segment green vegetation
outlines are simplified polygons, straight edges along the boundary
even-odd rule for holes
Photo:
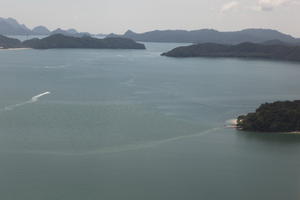
[[[42,39],[37,39],[37,38],[29,40],[23,42],[23,46],[36,49],[42,49],[65,48],[82,48],[105,49],[145,49],[145,45],[138,43],[131,39],[121,38],[113,38],[99,39],[86,36],[79,38],[77,37],[67,36],[60,34],[56,34]]]
[[[17,39],[14,39],[10,38],[0,35],[0,49],[3,48],[1,49],[5,48],[3,49],[10,48],[20,48],[22,47],[22,43]]]
[[[247,43],[243,43],[236,45],[226,45],[211,43],[206,43],[202,44],[198,44],[189,46],[181,47],[176,48],[168,52],[162,54],[163,56],[176,57],[230,57],[251,58],[255,58],[268,59],[279,60],[300,61],[300,46],[294,46],[282,44],[269,44]]]
[[[240,116],[238,118],[237,125],[239,129],[244,130],[251,131],[274,132],[289,132],[300,131],[300,100],[295,101],[288,101],[280,102],[280,101],[272,103],[266,103],[262,105],[257,109],[255,113],[250,113],[246,115]]]
[[[78,37],[66,36],[62,34],[56,34],[45,38],[41,39],[36,38],[22,42],[19,40],[10,38],[0,35],[0,48],[4,49],[13,48],[24,48],[22,47],[37,49],[43,49],[64,48],[81,48],[104,49],[145,49],[145,45],[138,43],[131,39],[123,38],[111,38],[99,39],[86,36],[80,38]]]

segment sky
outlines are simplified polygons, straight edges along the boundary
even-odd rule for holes
[[[138,32],[144,32],[154,30],[177,29],[183,29],[190,30],[208,28],[216,29],[222,31],[234,31],[249,28],[269,28],[278,30],[296,37],[300,37],[300,28],[299,24],[300,14],[300,0],[195,0],[0,0],[0,17],[11,17],[17,19],[20,23],[25,24],[30,28],[39,25],[45,25],[51,30],[58,28],[74,28],[80,31],[87,31],[93,33],[123,33],[128,29]]]

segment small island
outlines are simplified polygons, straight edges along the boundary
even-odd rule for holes
[[[20,41],[17,39],[15,39],[7,37],[0,35],[0,49],[16,48],[22,48],[23,46],[21,42],[22,41]]]
[[[239,116],[237,120],[237,128],[241,130],[249,131],[268,132],[300,132],[300,100],[296,101],[279,101],[272,103],[266,103],[261,105],[254,113],[250,113],[246,115]]]
[[[268,59],[277,60],[300,61],[300,46],[287,44],[278,42],[274,43],[275,42],[267,43],[269,42],[261,43],[250,43],[243,43],[236,45],[226,45],[213,43],[209,43],[197,44],[189,46],[178,47],[168,52],[162,54],[162,56],[175,57],[227,57],[250,58]]]
[[[18,39],[14,39],[3,36],[0,35],[0,48],[4,49],[17,48],[21,48],[44,49],[67,48],[98,49],[145,49],[145,44],[138,43],[131,39],[123,38],[109,38],[101,39],[93,38],[89,36],[78,37],[68,36],[60,34],[55,34],[42,39],[35,38],[22,42]]]

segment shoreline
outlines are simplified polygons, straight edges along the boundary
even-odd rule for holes
[[[18,50],[28,50],[33,48],[0,48],[0,50],[7,50],[11,51]]]
[[[231,120],[227,120],[225,124],[225,127],[228,128],[233,128],[239,130],[237,124],[237,119],[229,119]],[[300,135],[300,131],[292,131],[290,132],[273,132],[275,133],[279,133],[293,135]]]

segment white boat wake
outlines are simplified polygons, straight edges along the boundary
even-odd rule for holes
[[[52,66],[44,66],[45,69],[62,69],[67,67],[70,65],[56,65]]]
[[[48,91],[43,93],[42,93],[31,98],[30,102],[33,103],[39,100],[40,97],[41,99],[41,97],[52,93]]]
[[[7,106],[0,110],[5,111],[9,111],[21,106],[28,104],[34,103],[38,101],[39,99],[40,98],[46,95],[50,94],[52,93],[48,91],[43,93],[42,93],[32,97],[30,100],[20,103],[12,105]]]

